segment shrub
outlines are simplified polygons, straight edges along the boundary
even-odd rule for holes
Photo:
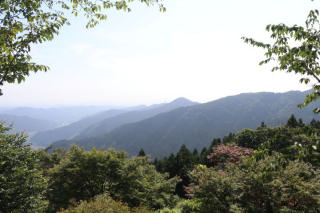
[[[130,213],[130,209],[126,204],[112,200],[108,195],[104,194],[103,195],[99,195],[95,197],[92,201],[84,201],[80,202],[80,204],[74,207],[69,207],[68,209],[59,211],[59,213],[110,213]]]
[[[198,199],[194,199],[190,200],[185,200],[182,205],[181,208],[181,213],[197,213],[201,211],[201,201],[200,203]]]
[[[90,201],[84,201],[80,202],[77,206],[71,207],[67,209],[63,209],[58,213],[154,213],[154,211],[146,207],[140,207],[132,208],[130,209],[127,204],[122,202],[113,200],[110,196],[106,194],[102,194],[97,196],[93,199]]]
[[[53,212],[61,208],[65,208],[70,204],[69,200],[74,200],[77,202],[81,200],[89,200],[97,195],[105,192],[105,183],[112,183],[112,187],[117,187],[120,183],[121,177],[123,173],[124,162],[127,156],[126,153],[118,151],[112,150],[105,151],[99,150],[86,151],[74,145],[71,149],[60,162],[60,163],[49,170],[49,184],[50,190],[48,194],[48,198],[50,202],[49,209]]]
[[[45,200],[45,193],[47,188],[47,184],[41,173],[37,168],[37,164],[38,160],[37,156],[30,146],[25,144],[26,140],[26,136],[22,134],[10,134],[6,132],[10,130],[10,128],[6,127],[0,122],[0,212],[42,212],[46,207],[47,203]]]
[[[127,159],[127,154],[121,151],[109,150],[105,151],[99,150],[86,151],[74,145],[72,148],[59,163],[49,170],[49,176],[50,190],[48,197],[50,202],[49,211],[53,212],[61,208],[67,208],[71,200],[78,202],[81,200],[89,200],[99,194],[108,193],[112,199],[121,201],[127,203],[129,207],[147,206],[151,208],[160,209],[166,207],[174,207],[179,198],[174,194],[175,186],[179,180],[175,178],[168,179],[168,175],[158,173],[148,157],[138,157]]]
[[[194,184],[189,191],[193,196],[200,207],[198,212],[320,212],[320,171],[313,168],[311,164],[295,161],[285,161],[277,154],[273,154],[272,156],[268,156],[263,159],[259,160],[252,158],[245,158],[239,165],[231,164],[227,165],[224,170],[219,170],[215,168],[208,168],[204,166],[199,166],[190,174]]]

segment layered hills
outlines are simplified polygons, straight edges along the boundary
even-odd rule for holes
[[[39,147],[44,147],[49,146],[52,142],[65,139],[71,139],[76,136],[82,131],[89,127],[89,126],[94,124],[104,119],[121,114],[122,113],[126,111],[120,110],[107,110],[84,118],[65,126],[60,127],[44,131],[39,132],[32,136],[30,140],[34,146]]]
[[[32,134],[39,131],[44,131],[53,128],[58,124],[56,123],[51,121],[39,119],[32,118],[28,116],[19,116],[7,114],[0,114],[0,122],[2,122],[9,126],[13,125],[12,126],[13,130],[11,131],[16,132],[26,132],[30,134]]]
[[[131,123],[124,124],[112,130],[108,129],[108,122],[104,121],[94,129],[101,129],[105,126],[106,131],[94,136],[86,133],[88,129],[81,134],[76,139],[59,141],[52,144],[53,148],[60,147],[68,148],[72,143],[89,149],[93,147],[100,148],[114,148],[127,151],[131,155],[136,155],[142,147],[147,154],[151,154],[154,157],[162,157],[177,151],[182,144],[186,144],[189,149],[197,148],[199,149],[209,145],[213,138],[224,136],[230,132],[236,132],[244,128],[256,128],[263,121],[270,126],[275,126],[285,124],[289,116],[293,114],[307,122],[314,118],[318,119],[319,116],[312,113],[313,105],[299,110],[296,105],[303,101],[307,92],[292,91],[285,93],[249,93],[226,97],[207,103],[177,108],[170,111],[161,113],[143,120]]]
[[[111,131],[120,126],[126,124],[140,121],[151,117],[156,115],[160,113],[166,112],[180,107],[189,106],[197,104],[184,98],[179,98],[169,103],[158,104],[147,107],[129,108],[122,110],[110,110],[99,113],[85,118],[66,126],[46,131],[40,132],[35,135],[31,139],[33,145],[42,147],[50,145],[52,142],[65,139],[83,138],[106,134]]]

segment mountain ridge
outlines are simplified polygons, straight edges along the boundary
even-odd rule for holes
[[[230,96],[206,103],[197,105],[179,108],[168,112],[162,113],[147,119],[137,122],[121,126],[104,135],[100,135],[95,137],[83,138],[71,141],[60,141],[53,144],[53,147],[67,147],[73,143],[84,147],[88,149],[94,146],[98,148],[102,147],[107,148],[111,147],[129,152],[130,155],[136,155],[141,148],[154,157],[161,157],[177,151],[182,144],[186,144],[189,149],[197,148],[200,149],[205,146],[208,146],[213,138],[226,136],[229,132],[235,132],[245,128],[255,128],[263,121],[268,125],[277,126],[285,123],[288,118],[291,114],[296,114],[297,118],[302,118],[308,122],[313,118],[317,118],[320,116],[312,114],[313,104],[306,108],[299,110],[296,106],[304,100],[305,95],[308,91],[303,92],[297,91],[290,91],[286,93],[271,93],[267,92],[257,93],[243,93],[238,95]]]
[[[167,103],[156,104],[148,106],[135,108],[131,108],[119,110],[110,110],[99,113],[85,118],[66,126],[38,133],[31,138],[34,145],[38,146],[47,146],[51,143],[59,140],[86,137],[86,133],[89,136],[97,135],[101,132],[106,133],[124,124],[139,121],[153,116],[159,113],[171,110],[178,107],[188,105],[197,104],[185,98],[183,99],[175,99],[174,101]],[[109,124],[104,126],[103,122],[107,122]]]
[[[28,116],[21,116],[13,115],[2,113],[0,113],[0,121],[5,123],[7,125],[11,125],[12,123],[12,132],[27,132],[28,134],[32,134],[35,132],[42,131],[53,128],[58,124],[56,123],[51,121],[33,118]]]

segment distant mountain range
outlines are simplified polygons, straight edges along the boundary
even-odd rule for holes
[[[178,150],[182,144],[186,144],[189,149],[197,148],[199,149],[209,145],[213,138],[225,136],[230,132],[236,132],[244,128],[256,128],[263,121],[270,126],[284,125],[291,114],[295,114],[297,118],[303,118],[304,121],[308,122],[313,118],[319,119],[319,115],[314,115],[312,110],[315,106],[314,104],[302,109],[298,109],[296,105],[303,101],[307,92],[292,91],[285,93],[249,93],[231,96],[214,101],[202,104],[194,104],[174,109],[169,107],[167,112],[160,112],[156,115],[140,116],[140,121],[137,119],[128,119],[134,117],[134,113],[125,113],[105,120],[93,125],[82,132],[74,140],[64,140],[56,142],[52,144],[52,148],[61,147],[68,148],[72,143],[89,149],[93,147],[114,148],[127,151],[131,155],[136,155],[141,148],[154,157],[162,157]],[[121,122],[126,119],[130,122]],[[180,99],[187,102],[186,99]]]
[[[49,146],[52,142],[65,139],[71,139],[78,135],[82,131],[89,127],[89,126],[107,118],[118,115],[125,112],[124,110],[106,110],[108,111],[101,112],[84,118],[78,121],[65,126],[60,127],[36,133],[35,135],[31,137],[30,141],[32,141],[32,144],[37,147],[44,147]]]
[[[14,132],[26,132],[30,134],[34,133],[35,132],[47,130],[53,128],[58,124],[56,123],[51,121],[45,120],[36,119],[26,116],[20,116],[5,114],[0,114],[0,121],[5,123],[8,126],[12,125],[13,131]]]
[[[94,124],[90,126],[79,134],[76,138],[80,138],[93,137],[99,135],[103,135],[108,133],[116,128],[121,126],[125,124],[137,122],[152,117],[161,113],[168,112],[177,108],[195,105],[198,104],[185,98],[179,98],[167,104],[160,104],[152,105],[149,107],[139,111],[132,111],[125,113],[121,114],[117,116],[106,119],[100,122]]]
[[[34,146],[41,147],[45,147],[51,144],[52,142],[65,139],[81,138],[95,136],[105,134],[122,125],[139,121],[149,118],[156,115],[160,113],[167,112],[174,109],[185,106],[190,106],[196,104],[196,103],[183,98],[179,98],[169,103],[158,104],[147,107],[145,106],[141,106],[133,108],[129,108],[122,110],[110,110],[99,113],[85,118],[66,126],[46,131],[40,132],[34,135],[30,140]]]
[[[19,116],[27,116],[35,119],[46,120],[56,123],[60,125],[68,124],[79,120],[87,116],[89,116],[102,111],[106,110],[111,108],[107,106],[78,106],[76,107],[67,107],[45,108],[39,108],[25,107],[21,107],[9,109],[3,109],[1,110],[1,114],[5,114]]]

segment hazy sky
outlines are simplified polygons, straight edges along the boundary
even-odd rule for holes
[[[206,102],[222,97],[247,92],[258,92],[262,91],[283,92],[290,90],[304,90],[309,88],[298,83],[298,76],[285,73],[271,73],[269,66],[259,67],[258,63],[263,57],[263,51],[243,43],[240,37],[245,36],[252,37],[264,41],[268,40],[268,35],[265,31],[265,26],[272,23],[303,24],[309,10],[318,6],[316,2],[304,0],[182,0],[168,0],[163,2],[167,9],[167,13],[160,13],[157,7],[147,7],[141,4],[134,5],[132,13],[109,11],[109,19],[93,29],[87,30],[84,26],[86,21],[82,18],[72,19],[71,26],[64,27],[60,34],[51,42],[35,46],[32,53],[34,61],[50,66],[51,70],[46,73],[38,73],[30,75],[24,84],[6,84],[3,88],[4,96],[0,96],[0,106],[15,105],[34,105],[49,106],[53,105],[106,104],[122,105],[149,104],[169,101],[182,96],[198,102]]]

